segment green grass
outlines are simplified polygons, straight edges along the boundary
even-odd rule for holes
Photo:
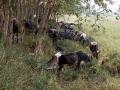
[[[58,78],[55,71],[46,71],[40,68],[52,57],[52,55],[56,52],[52,44],[52,42],[49,37],[46,36],[42,38],[38,38],[30,37],[26,38],[26,42],[22,45],[22,47],[19,45],[14,45],[6,47],[4,45],[3,41],[0,41],[0,90],[119,90],[120,88],[120,82],[119,73],[117,72],[117,68],[120,67],[120,29],[119,31],[120,26],[120,24],[119,26],[120,21],[112,20],[108,21],[110,22],[103,22],[103,26],[104,25],[106,29],[106,33],[105,34],[101,32],[94,33],[91,28],[90,25],[92,23],[87,23],[87,28],[85,23],[83,27],[86,33],[94,38],[100,45],[101,53],[100,58],[98,61],[94,60],[93,65],[89,68],[80,69],[79,71],[74,71],[74,69],[67,67],[64,68],[61,74],[61,78]],[[88,47],[84,47],[78,42],[76,42],[68,40],[60,40],[59,44],[65,51],[66,52],[72,52],[81,50],[85,52],[90,52]],[[29,55],[29,51],[28,48],[32,46],[37,41],[39,44],[39,53],[35,54],[35,56],[33,56]],[[98,64],[102,61],[106,61],[105,62],[102,66]]]

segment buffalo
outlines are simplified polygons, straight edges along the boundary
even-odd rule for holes
[[[100,52],[100,51],[98,47],[98,43],[96,42],[91,42],[89,48],[90,46],[90,49],[93,55],[97,60]]]
[[[16,37],[16,39],[18,43],[18,39],[19,29],[18,20],[15,18],[13,18],[12,21],[12,40],[14,41]]]
[[[90,54],[85,53],[81,51],[76,52],[65,54],[61,53],[63,52],[58,52],[49,60],[47,64],[49,67],[46,69],[52,69],[57,67],[58,65],[58,75],[62,69],[64,66],[64,65],[75,66],[75,70],[79,69],[80,65],[90,64],[92,60],[92,55]],[[52,66],[54,67],[51,67]]]

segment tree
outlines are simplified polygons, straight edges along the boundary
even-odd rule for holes
[[[80,14],[80,13],[88,11],[89,13],[90,11],[90,6],[89,1],[91,0],[0,0],[0,10],[1,18],[2,20],[0,21],[3,21],[1,26],[1,30],[4,34],[4,38],[5,37],[9,36],[10,26],[10,22],[12,17],[16,17],[18,19],[19,23],[21,30],[20,28],[21,32],[25,31],[23,29],[22,22],[23,24],[23,19],[25,18],[32,17],[32,15],[37,14],[35,15],[40,15],[42,17],[39,29],[40,32],[39,33],[40,36],[45,34],[45,33],[47,30],[48,23],[49,19],[53,18],[55,21],[58,15],[69,14],[73,14],[79,16]],[[106,8],[106,4],[102,1],[104,0],[94,0],[95,2],[95,3],[104,8]],[[86,6],[83,6],[82,3],[87,4]],[[22,37],[24,35],[23,33]],[[107,1],[109,1],[107,0],[105,0]],[[112,0],[109,0],[110,1]]]

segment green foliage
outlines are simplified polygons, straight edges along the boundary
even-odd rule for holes
[[[76,10],[77,12],[76,8],[77,4],[81,3],[78,1],[80,0],[59,0],[57,1],[60,7],[61,8],[59,8],[61,13],[64,14],[62,13],[67,14],[75,14]]]
[[[48,85],[48,81],[49,79],[45,73],[41,73],[40,75],[35,77],[33,80],[33,84],[35,88],[35,90],[49,90]],[[42,77],[41,78],[41,76],[42,76]]]

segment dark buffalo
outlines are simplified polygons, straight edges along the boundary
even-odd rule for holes
[[[23,22],[25,28],[25,32],[32,33],[34,33],[36,35],[38,33],[39,25],[31,20],[29,19],[24,19]]]
[[[85,52],[80,51],[78,52],[70,53],[66,54],[62,54],[61,52],[56,53],[55,56],[53,56],[51,60],[48,61],[48,66],[49,66],[51,67],[46,69],[52,69],[51,65],[52,66],[57,66],[58,64],[58,75],[59,73],[62,69],[64,66],[65,65],[70,65],[68,66],[74,65],[75,66],[75,70],[76,70],[80,67],[81,63],[82,65],[85,64],[89,64],[90,63],[92,59],[92,55],[84,53]]]
[[[75,34],[75,32],[66,32],[62,31],[60,32],[55,29],[49,29],[48,32],[49,37],[53,39],[57,38],[58,39],[65,39],[74,40]]]
[[[19,28],[18,22],[16,18],[13,18],[12,21],[12,38],[14,42],[15,38],[17,39],[17,43],[18,41]]]
[[[75,34],[74,32],[59,32],[58,35],[59,38],[65,39],[74,40]]]
[[[74,32],[74,28],[75,24],[74,23],[70,23],[58,22],[59,25],[61,29],[62,29],[66,32]]]

